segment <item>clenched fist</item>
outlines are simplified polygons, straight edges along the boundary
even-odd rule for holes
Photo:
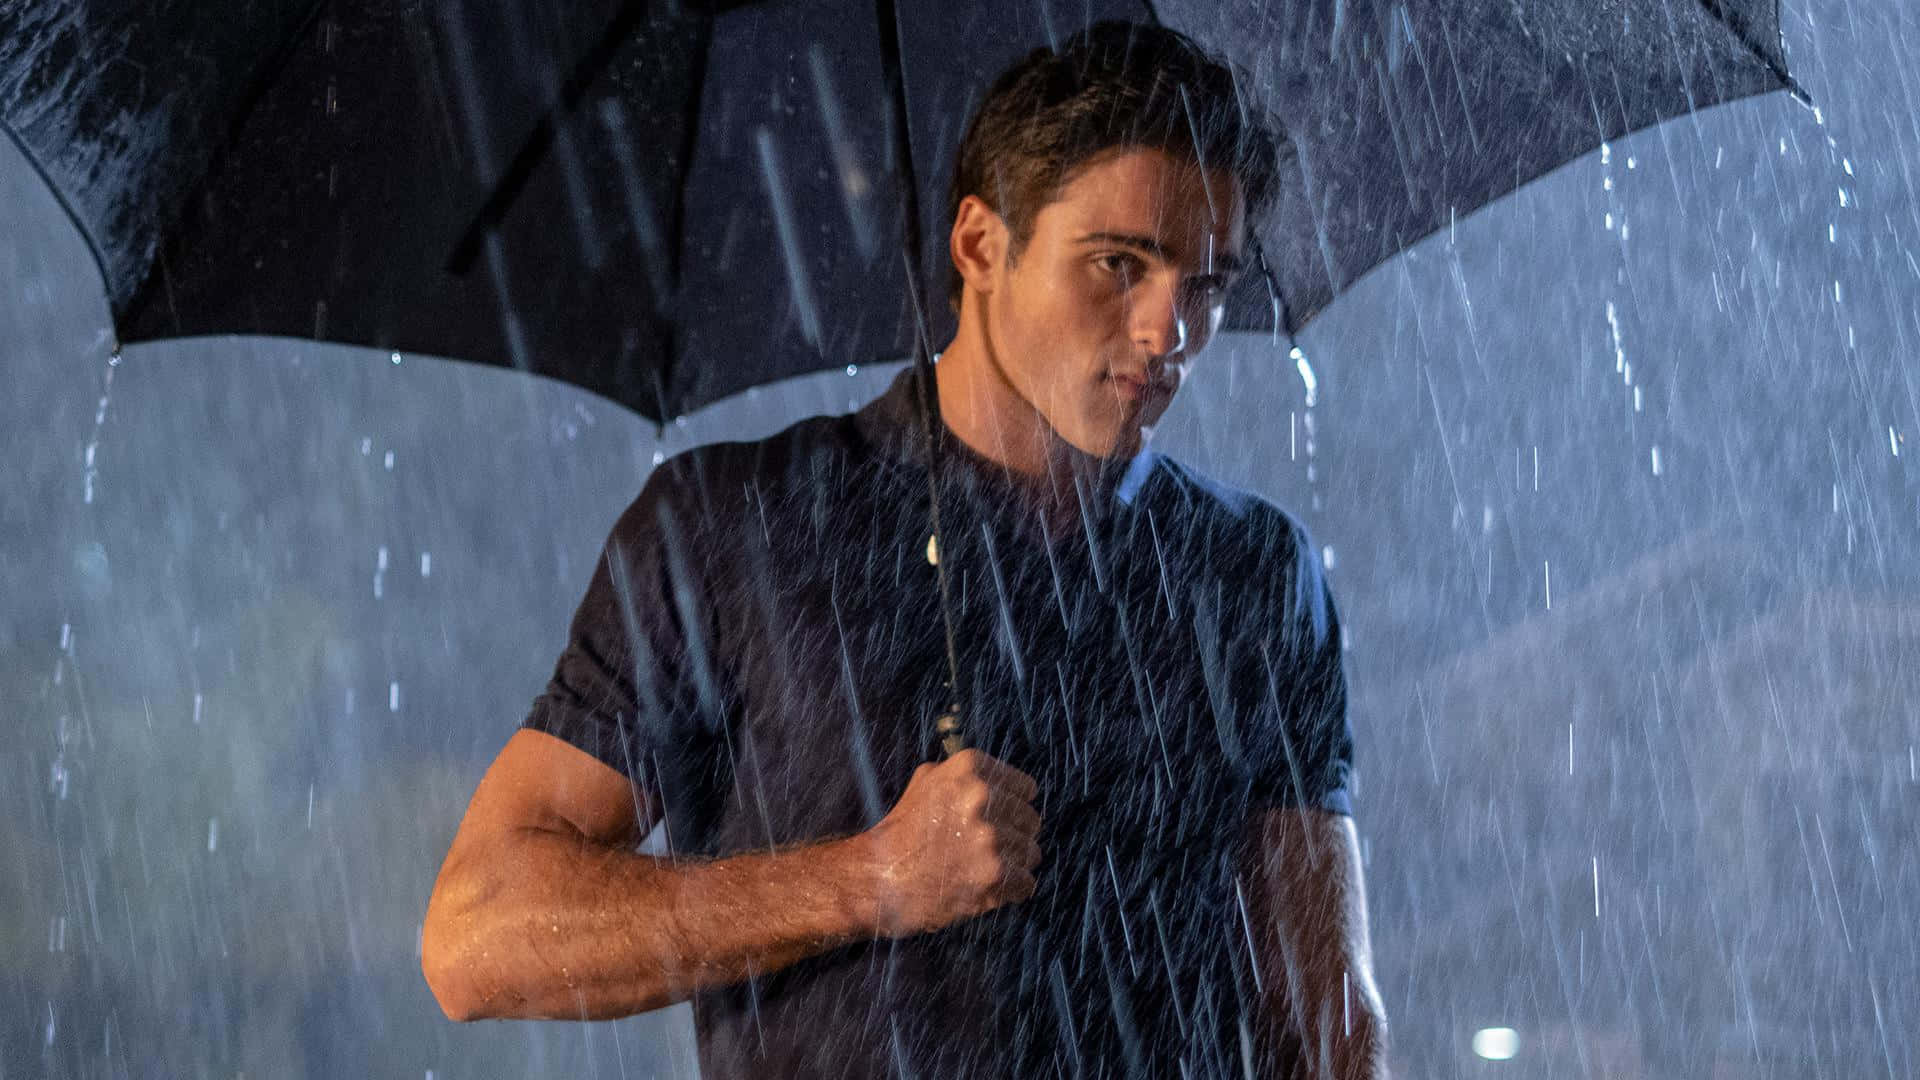
[[[1035,839],[1042,820],[1031,804],[1038,787],[1029,775],[976,749],[967,749],[941,762],[919,765],[894,809],[862,836],[877,869],[878,931],[886,936],[902,937],[938,929],[1033,896],[1036,885],[1033,873],[1042,856]]]

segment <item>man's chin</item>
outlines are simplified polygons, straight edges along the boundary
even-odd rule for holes
[[[1108,461],[1131,459],[1144,447],[1151,436],[1152,429],[1129,426],[1118,431],[1083,433],[1082,437],[1066,441],[1085,456]]]

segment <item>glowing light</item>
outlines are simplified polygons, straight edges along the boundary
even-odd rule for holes
[[[1519,1035],[1513,1028],[1498,1027],[1478,1030],[1473,1036],[1472,1047],[1475,1053],[1482,1058],[1489,1060],[1503,1061],[1512,1059],[1517,1053],[1519,1045]]]

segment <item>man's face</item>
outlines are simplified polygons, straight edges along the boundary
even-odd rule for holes
[[[1014,263],[1004,265],[988,309],[988,333],[1007,380],[1066,443],[1100,458],[1131,455],[1168,407],[1192,360],[1210,339],[1220,320],[1225,293],[1241,267],[1245,214],[1237,182],[1226,170],[1208,170],[1153,149],[1127,149],[1097,158],[1075,175],[1058,199],[1037,212],[1030,242]]]

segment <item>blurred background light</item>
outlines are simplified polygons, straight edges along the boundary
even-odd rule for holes
[[[1472,1047],[1477,1056],[1485,1059],[1502,1061],[1511,1059],[1516,1055],[1519,1043],[1519,1037],[1515,1029],[1504,1027],[1479,1029],[1473,1036]]]

